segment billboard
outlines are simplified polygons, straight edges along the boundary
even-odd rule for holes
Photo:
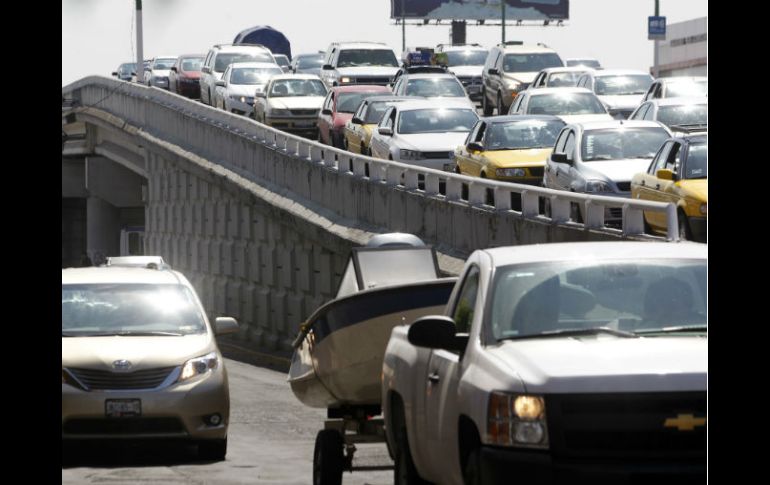
[[[502,7],[501,2],[505,1],[506,5],[505,14],[507,20],[567,20],[569,16],[569,0],[391,0],[391,18],[406,18],[448,20],[502,20]]]

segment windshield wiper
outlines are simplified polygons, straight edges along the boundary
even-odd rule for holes
[[[656,329],[642,330],[637,331],[637,334],[667,333],[675,333],[697,331],[707,331],[707,325],[701,324],[696,324],[694,325],[681,325],[665,327]]]
[[[626,338],[634,338],[639,336],[634,333],[618,330],[607,327],[593,327],[589,328],[579,328],[563,329],[546,331],[538,333],[519,336],[506,337],[499,340],[511,340],[531,338],[558,337],[588,335],[594,335],[604,333]]]

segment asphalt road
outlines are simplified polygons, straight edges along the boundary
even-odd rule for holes
[[[77,448],[66,447],[62,470],[62,484],[108,484],[112,485],[133,484],[255,484],[306,485],[312,483],[312,460],[315,436],[322,426],[326,410],[307,408],[297,401],[286,382],[286,373],[231,360],[225,359],[230,381],[231,407],[231,419],[226,460],[221,462],[201,462],[197,460],[195,447],[164,444],[103,444]],[[358,445],[354,466],[392,465],[384,444]],[[343,485],[383,485],[392,483],[393,471],[347,471],[343,476]]]

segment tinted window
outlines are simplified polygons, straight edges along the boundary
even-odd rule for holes
[[[548,87],[567,87],[576,86],[577,82],[579,78],[582,74],[582,72],[561,72],[559,73],[552,73],[548,78],[547,83]]]
[[[374,66],[387,66],[398,67],[398,63],[394,53],[390,50],[382,49],[345,49],[340,52],[338,60],[337,67]]]
[[[503,63],[503,70],[506,72],[534,72],[551,67],[563,67],[563,62],[556,53],[533,53],[531,54],[506,54]]]
[[[279,66],[289,66],[289,62],[287,57],[284,55],[274,55],[274,58],[276,62]]]
[[[446,52],[448,66],[473,65],[484,65],[487,55],[487,51],[477,50],[466,50],[464,51],[454,51]]]
[[[620,95],[645,94],[652,83],[654,79],[649,75],[618,75],[616,76],[603,76],[595,78],[595,88],[594,90],[597,95]]]
[[[651,128],[628,128],[584,131],[582,141],[582,161],[593,161],[614,160],[630,158],[647,158],[652,159],[669,136],[665,130],[661,128],[649,127]]]
[[[552,148],[560,131],[565,125],[564,121],[556,120],[525,120],[503,123],[491,123],[486,136],[485,145],[486,150],[498,150],[532,148]]]
[[[566,115],[599,114],[606,114],[606,110],[594,93],[554,93],[535,96],[534,94],[530,97],[527,109],[527,114]]]
[[[401,112],[398,124],[398,133],[403,134],[428,133],[453,132],[469,132],[478,119],[478,117],[473,110],[466,109],[427,108]]]

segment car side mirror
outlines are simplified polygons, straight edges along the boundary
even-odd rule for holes
[[[675,180],[675,176],[672,170],[668,169],[658,169],[656,172],[656,177],[662,180],[667,180],[671,181]]]
[[[386,127],[379,127],[378,129],[378,133],[385,136],[392,136],[393,134],[393,132],[392,128]]]
[[[256,93],[255,91],[255,97],[260,98],[265,98],[266,96],[266,94],[265,93],[261,91],[257,91]]]
[[[176,67],[174,66],[173,66],[169,69],[172,71],[176,73],[178,73],[178,71]]]
[[[117,72],[116,72],[112,72],[112,76],[116,76],[117,78],[118,74]]]
[[[331,115],[333,114],[331,110],[327,108],[328,109],[323,109],[321,113],[325,115]]]
[[[408,340],[413,346],[421,347],[459,351],[465,350],[469,336],[465,335],[458,336],[456,333],[456,327],[454,321],[450,317],[439,315],[433,315],[420,318],[413,322],[408,329]]]
[[[322,66],[323,71],[324,70],[332,70],[334,69],[332,65],[326,64]]]
[[[358,125],[362,125],[364,124],[363,120],[357,117],[353,117],[351,120],[351,123],[354,124]]]
[[[221,80],[217,81],[216,82],[216,86],[225,87],[226,87],[226,85],[225,81]]]
[[[218,317],[215,319],[214,330],[215,335],[222,335],[234,333],[238,332],[239,326],[235,318],[229,317]]]
[[[499,70],[495,68],[492,68],[488,69],[487,73],[491,75],[497,75],[499,74]]]
[[[201,68],[201,72],[210,74],[211,72],[211,71],[210,67],[205,66]]]
[[[566,153],[559,153],[553,152],[551,155],[551,160],[555,163],[570,163],[570,159],[569,161]]]
[[[472,142],[467,145],[467,150],[470,151],[477,151],[479,152],[484,151],[484,148],[480,143],[476,142]]]

